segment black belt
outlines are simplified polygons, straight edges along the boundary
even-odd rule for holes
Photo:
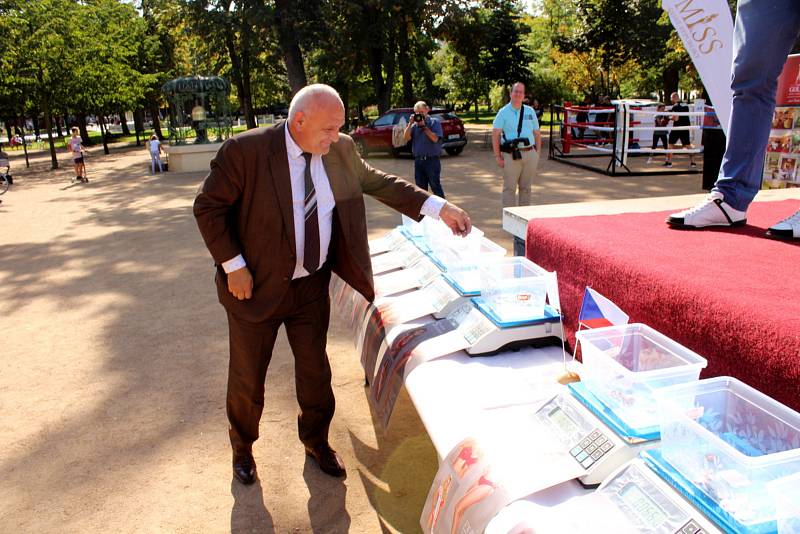
[[[437,155],[435,156],[415,156],[415,160],[422,160],[439,159],[439,156]]]

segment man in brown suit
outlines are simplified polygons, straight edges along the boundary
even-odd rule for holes
[[[288,121],[273,128],[251,130],[228,140],[219,150],[193,205],[198,226],[217,267],[216,284],[219,299],[228,313],[230,351],[227,402],[234,476],[245,485],[254,482],[257,473],[251,445],[258,438],[259,422],[263,407],[265,377],[279,327],[284,323],[295,360],[296,389],[300,412],[298,419],[299,436],[307,452],[324,472],[337,477],[346,474],[342,461],[328,443],[328,431],[335,407],[326,343],[329,314],[328,286],[332,270],[369,300],[374,299],[363,193],[368,194],[417,221],[424,215],[441,218],[457,234],[466,236],[472,226],[466,212],[402,179],[373,169],[359,157],[351,137],[338,133],[344,122],[344,107],[336,91],[318,83],[301,89],[291,102]]]

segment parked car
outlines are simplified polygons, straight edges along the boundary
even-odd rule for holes
[[[411,153],[411,142],[400,148],[394,147],[392,143],[392,129],[403,117],[407,120],[413,113],[413,108],[395,108],[389,110],[376,119],[365,126],[359,127],[350,132],[362,157],[366,156],[371,152],[388,152],[396,157],[401,153]],[[443,148],[450,156],[456,156],[462,152],[467,140],[463,123],[455,114],[448,110],[434,108],[428,113],[441,122],[443,134]]]

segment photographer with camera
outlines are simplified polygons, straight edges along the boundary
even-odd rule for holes
[[[493,149],[498,166],[502,168],[504,177],[502,200],[503,207],[531,205],[531,184],[537,168],[542,144],[541,134],[535,112],[530,106],[524,105],[525,87],[520,81],[512,86],[509,103],[501,108],[494,119],[492,135]],[[519,192],[519,203],[516,202],[517,188]]]
[[[428,115],[429,108],[424,101],[418,101],[414,106],[414,114],[410,116],[408,124],[404,131],[404,136],[406,140],[412,139],[412,151],[414,159],[415,184],[423,190],[428,190],[429,185],[432,192],[441,198],[445,197],[440,181],[441,165],[439,157],[442,149],[442,138],[443,134],[440,122]]]

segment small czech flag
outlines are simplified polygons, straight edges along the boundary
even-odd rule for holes
[[[579,316],[579,327],[594,328],[624,324],[628,324],[629,316],[621,310],[618,306],[608,299],[589,287],[586,287]]]

